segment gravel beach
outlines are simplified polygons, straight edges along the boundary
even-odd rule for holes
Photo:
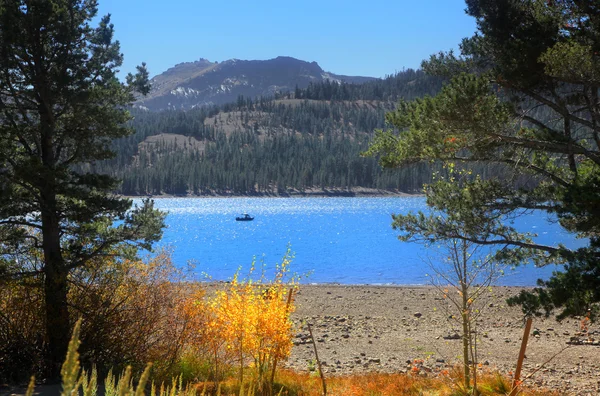
[[[434,373],[459,364],[461,357],[460,323],[450,317],[455,311],[449,310],[448,303],[440,291],[432,287],[317,285],[302,285],[295,299],[297,308],[293,316],[296,326],[293,351],[287,366],[296,370],[314,370],[314,354],[306,323],[311,324],[319,354],[326,376],[373,371],[388,372],[404,372],[410,370],[415,359],[422,360],[423,372]],[[567,395],[600,395],[600,326],[591,324],[583,335],[581,317],[558,322],[553,318],[535,318],[528,344],[522,375],[530,386],[558,390]],[[504,300],[522,290],[516,287],[494,287],[487,297],[481,300],[481,313],[476,322],[479,361],[485,367],[507,373],[514,371],[524,330],[524,318],[519,308],[509,308]],[[584,345],[572,345],[573,337],[587,340]]]

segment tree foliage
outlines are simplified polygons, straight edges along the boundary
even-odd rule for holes
[[[464,183],[451,184],[440,196],[435,188],[429,197],[446,212],[459,216],[515,216],[531,210],[542,210],[555,217],[565,230],[589,241],[585,247],[573,250],[560,246],[542,246],[508,226],[497,225],[493,230],[494,238],[485,240],[479,234],[469,239],[474,242],[504,244],[536,252],[537,264],[565,263],[565,269],[555,272],[549,281],[540,281],[535,293],[524,293],[512,302],[528,302],[524,306],[530,314],[544,309],[547,315],[556,307],[562,307],[559,318],[597,310],[600,299],[600,188],[600,102],[598,98],[600,62],[600,9],[596,2],[569,0],[555,1],[467,0],[467,13],[476,18],[478,30],[475,36],[462,40],[460,56],[451,52],[435,55],[423,64],[425,71],[452,79],[438,95],[400,104],[397,110],[387,115],[387,120],[396,130],[379,133],[369,150],[371,155],[379,155],[384,167],[400,167],[419,161],[441,161],[445,163],[482,164],[494,165],[503,170],[501,177],[474,178]],[[457,206],[456,198],[469,196],[468,206]],[[446,229],[433,230],[432,237],[444,237]]]
[[[70,321],[67,303],[69,273],[103,257],[133,256],[137,248],[149,248],[161,235],[162,217],[149,201],[131,210],[131,201],[111,195],[118,181],[108,176],[75,170],[77,165],[110,158],[113,154],[110,148],[111,140],[131,134],[125,123],[131,118],[125,107],[132,102],[134,89],[143,93],[148,91],[148,74],[144,66],[139,66],[137,75],[127,75],[126,84],[119,81],[116,74],[123,60],[118,42],[113,40],[113,27],[108,16],[101,18],[95,28],[90,23],[97,13],[97,2],[93,0],[7,0],[0,2],[0,279],[26,279],[42,274],[45,303],[45,321],[50,375],[56,376],[67,350]]]

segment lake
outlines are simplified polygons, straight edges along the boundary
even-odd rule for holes
[[[428,273],[432,272],[426,261],[430,259],[437,260],[442,252],[414,243],[400,242],[391,226],[391,214],[426,209],[424,197],[380,197],[372,198],[156,198],[156,207],[169,212],[166,221],[168,226],[158,247],[170,247],[175,265],[182,268],[190,261],[195,265],[195,277],[200,280],[205,272],[216,280],[228,280],[241,265],[243,274],[249,269],[254,257],[271,271],[281,260],[289,245],[295,256],[290,269],[300,274],[311,273],[302,283],[379,284],[413,285],[429,283]],[[562,231],[558,225],[548,221],[546,214],[536,213],[520,219],[517,224],[519,230],[539,233],[537,241],[546,244],[562,243],[569,247],[581,246],[584,242]],[[506,273],[498,283],[505,285],[534,285],[537,279],[549,277],[554,267],[537,268],[527,265]],[[241,213],[248,213],[255,217],[255,221],[239,222],[234,218]]]

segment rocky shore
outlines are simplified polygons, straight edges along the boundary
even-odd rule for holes
[[[293,351],[287,365],[296,370],[315,370],[314,353],[306,322],[311,324],[319,354],[326,376],[373,371],[390,372],[407,372],[417,365],[422,375],[432,375],[460,364],[461,354],[460,324],[450,316],[454,313],[439,291],[431,287],[355,286],[333,285],[307,285],[301,287],[296,298],[297,309],[293,316],[296,326]],[[558,322],[553,318],[534,318],[522,374],[529,386],[549,388],[570,395],[595,395],[600,393],[600,328],[596,323],[583,328],[581,317]],[[505,300],[521,290],[515,287],[495,287],[482,303],[481,314],[476,321],[478,357],[483,369],[498,370],[503,373],[514,372],[524,330],[524,318],[519,308],[508,307]]]

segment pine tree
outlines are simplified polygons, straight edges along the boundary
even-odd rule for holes
[[[369,153],[381,155],[381,163],[387,167],[404,167],[410,163],[437,161],[447,165],[481,163],[502,169],[504,174],[480,172],[480,177],[463,182],[440,185],[428,197],[428,203],[436,209],[464,219],[489,218],[512,218],[526,211],[541,210],[556,216],[564,229],[590,242],[584,247],[572,251],[559,244],[547,247],[520,233],[508,224],[496,223],[493,227],[476,229],[478,233],[468,236],[471,242],[512,246],[510,257],[518,263],[533,253],[537,265],[566,264],[563,271],[558,271],[547,281],[540,281],[535,294],[526,292],[511,302],[521,302],[527,314],[540,313],[542,307],[548,315],[554,308],[562,307],[559,317],[600,313],[600,101],[600,10],[597,1],[485,0],[467,0],[467,13],[477,19],[478,34],[462,42],[460,57],[451,52],[436,55],[423,65],[426,71],[453,78],[436,96],[402,104],[386,118],[400,133],[379,133]],[[429,227],[431,238],[448,239],[454,236],[447,227]],[[455,198],[469,196],[468,205],[459,206]]]
[[[162,235],[163,217],[149,201],[131,211],[131,201],[110,194],[117,186],[117,180],[108,176],[82,171],[86,164],[112,157],[109,144],[113,139],[129,135],[131,131],[123,125],[131,118],[125,107],[133,101],[134,88],[143,93],[148,93],[148,74],[144,66],[139,67],[136,75],[127,75],[127,85],[116,78],[116,71],[123,61],[118,42],[113,40],[113,27],[108,16],[103,17],[95,28],[89,25],[97,13],[97,1],[90,0],[1,0],[0,5],[0,279],[42,279],[45,298],[45,320],[49,376],[56,378],[68,347],[71,322],[67,302],[69,272],[108,255],[125,257],[134,255],[137,248],[148,248]],[[29,266],[37,257],[40,263]]]

